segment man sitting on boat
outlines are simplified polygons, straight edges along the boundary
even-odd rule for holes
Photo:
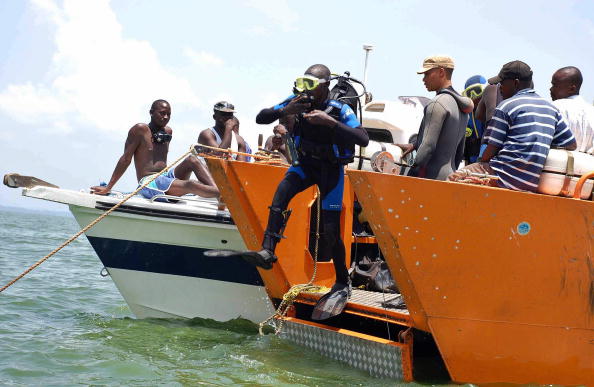
[[[526,63],[519,61],[512,61],[504,65],[498,75],[489,79],[489,84],[499,84],[503,100],[496,108],[488,129],[487,147],[481,157],[482,162],[471,164],[452,174],[448,179],[454,181],[464,180],[473,174],[497,175],[497,181],[490,184],[519,191],[536,191],[544,164],[551,147],[575,150],[577,142],[557,108],[537,94],[532,87],[532,71]]]
[[[594,107],[583,99],[579,94],[583,79],[582,75],[579,69],[573,66],[569,66],[557,70],[552,76],[550,92],[553,103],[560,111],[570,128],[576,139],[578,151],[590,154],[594,154]]]
[[[282,161],[287,162],[290,160],[288,150],[282,136],[287,134],[287,130],[285,126],[280,124],[273,127],[273,135],[269,136],[266,141],[264,148],[270,151],[277,151],[280,156]]]
[[[215,122],[214,126],[201,131],[198,138],[198,143],[209,146],[236,151],[244,153],[252,153],[247,143],[239,134],[239,120],[234,116],[235,110],[234,105],[226,101],[220,101],[215,104],[213,118]],[[241,161],[250,161],[250,156],[238,155],[234,154],[231,158]]]
[[[171,116],[171,108],[168,102],[160,99],[153,102],[150,111],[151,120],[149,124],[141,123],[135,125],[129,130],[125,145],[124,154],[119,158],[109,183],[105,186],[97,186],[91,187],[91,192],[97,194],[104,195],[108,194],[127,169],[133,158],[139,185],[141,185],[167,166],[167,156],[170,142],[172,138],[172,129],[167,125]],[[164,194],[179,196],[186,194],[194,194],[204,197],[219,197],[219,191],[214,182],[204,163],[195,156],[189,156],[174,169],[164,172],[139,193],[144,197],[149,199],[157,195]],[[193,171],[198,180],[189,180]]]

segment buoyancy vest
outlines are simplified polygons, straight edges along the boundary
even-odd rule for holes
[[[335,164],[344,165],[348,164],[354,160],[355,148],[355,143],[345,144],[341,142],[339,137],[335,135],[335,129],[320,125],[316,125],[309,123],[300,113],[296,118],[293,134],[296,148],[302,158],[311,158],[326,161]],[[338,121],[342,123],[341,114],[344,104],[335,100],[327,100],[327,107],[324,111],[329,115]]]

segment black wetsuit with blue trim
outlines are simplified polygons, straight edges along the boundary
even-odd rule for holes
[[[273,253],[277,244],[281,237],[280,232],[285,220],[285,212],[291,199],[299,193],[315,184],[319,187],[322,201],[322,224],[324,245],[333,259],[338,283],[348,283],[348,273],[345,262],[345,247],[340,235],[340,221],[344,184],[344,166],[353,159],[354,145],[366,146],[369,140],[367,133],[361,126],[354,112],[349,106],[338,101],[327,99],[318,109],[326,112],[338,122],[333,128],[325,126],[312,124],[300,115],[296,117],[294,126],[291,134],[299,155],[299,165],[290,167],[279,184],[275,193],[262,246]],[[263,109],[256,119],[257,123],[264,124],[273,122],[281,116],[281,109],[297,96],[293,95],[271,109]]]

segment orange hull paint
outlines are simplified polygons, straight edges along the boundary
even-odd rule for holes
[[[594,385],[594,202],[476,186],[357,171],[347,171],[350,179],[378,240],[389,266],[405,297],[415,326],[432,333],[453,379],[459,382],[487,383],[496,382],[577,385]]]
[[[286,172],[286,167],[227,161],[210,157],[207,162],[212,175],[216,182],[248,249],[255,250],[260,249],[268,217],[268,207],[271,203],[276,188]],[[310,226],[310,215],[317,194],[315,188],[309,188],[296,196],[288,205],[293,211],[284,233],[291,236],[278,244],[276,251],[279,261],[271,270],[258,269],[264,281],[269,297],[280,299],[292,285],[308,283],[312,275],[314,267],[313,259],[308,249]],[[336,279],[332,262],[318,262],[315,285],[331,287]],[[345,189],[345,203],[351,203],[344,211],[342,219],[352,219],[353,189]],[[350,240],[352,231],[352,222],[343,222],[341,229],[344,240]],[[347,249],[347,264],[350,264],[350,250]],[[311,225],[313,232],[316,225]]]

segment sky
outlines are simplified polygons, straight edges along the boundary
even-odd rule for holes
[[[151,101],[162,98],[171,102],[173,138],[170,148],[170,162],[186,151],[202,129],[212,126],[212,104],[223,99],[235,104],[241,133],[255,149],[258,132],[269,136],[272,127],[256,125],[255,117],[260,109],[276,104],[290,94],[293,80],[313,63],[325,63],[335,73],[350,71],[353,76],[363,78],[364,56],[363,43],[375,46],[369,57],[367,87],[376,100],[393,100],[402,95],[434,96],[425,90],[417,72],[426,56],[441,54],[453,56],[456,66],[453,77],[454,88],[462,90],[466,78],[479,73],[487,78],[496,75],[504,63],[518,59],[533,67],[536,92],[549,99],[550,77],[557,68],[570,65],[579,67],[585,77],[581,95],[588,101],[594,101],[594,1],[406,1],[327,1],[249,0],[243,1],[69,0],[0,1],[0,172],[36,176],[64,188],[79,190],[109,179],[119,157],[129,128],[139,122],[148,122]],[[59,205],[22,197],[19,189],[0,186],[0,205],[45,209],[65,209]],[[114,189],[128,192],[137,186],[132,164]]]

